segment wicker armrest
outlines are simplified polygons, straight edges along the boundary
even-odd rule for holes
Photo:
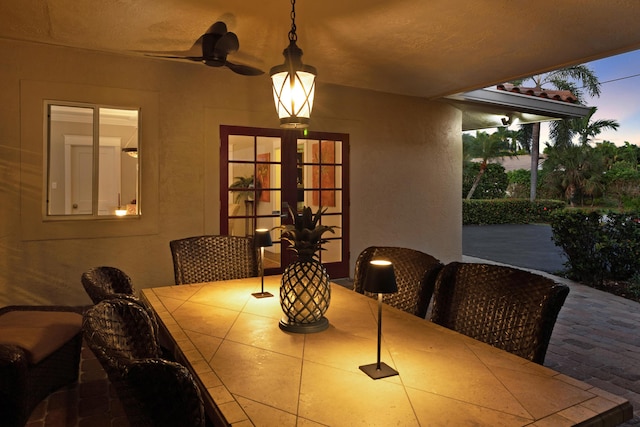
[[[43,305],[11,305],[0,308],[0,316],[8,312],[13,311],[62,311],[73,312],[83,314],[84,312],[89,306],[72,306],[50,305],[51,306]]]

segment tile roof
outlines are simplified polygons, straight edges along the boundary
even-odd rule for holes
[[[577,98],[568,90],[552,90],[537,88],[520,87],[509,83],[505,83],[497,85],[497,89],[500,90],[528,95],[537,97],[572,103],[577,102]]]

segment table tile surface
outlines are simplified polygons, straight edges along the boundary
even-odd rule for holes
[[[377,301],[332,284],[331,303],[326,315],[330,323],[328,330],[311,334],[296,334],[281,331],[277,324],[282,316],[278,297],[280,277],[265,277],[265,290],[275,294],[273,298],[254,299],[250,294],[260,290],[260,278],[202,284],[160,287],[142,290],[142,297],[155,311],[179,358],[197,377],[203,388],[209,412],[217,411],[228,425],[318,426],[323,425],[411,426],[458,425],[523,426],[617,425],[632,416],[628,401],[569,377],[388,306],[383,307],[381,360],[398,371],[400,375],[375,381],[359,370],[358,366],[376,362],[377,336]]]

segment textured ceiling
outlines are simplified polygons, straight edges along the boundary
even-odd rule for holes
[[[509,80],[640,48],[640,31],[636,28],[640,18],[640,2],[636,0],[548,0],[526,1],[500,0],[298,0],[296,7],[298,44],[304,51],[303,61],[318,68],[318,81],[394,93],[432,98],[491,85]],[[142,55],[139,51],[187,51],[196,39],[215,21],[223,21],[239,38],[240,50],[227,59],[263,69],[267,74],[271,67],[283,62],[282,51],[288,44],[291,4],[285,0],[0,0],[0,37],[137,55]]]

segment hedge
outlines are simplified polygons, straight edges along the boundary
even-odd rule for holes
[[[463,199],[463,224],[466,225],[476,224],[480,225],[495,224],[516,224],[539,223],[548,223],[550,219],[550,214],[555,211],[564,209],[566,205],[564,202],[555,200],[537,200],[533,202],[523,199],[513,199],[469,200]]]
[[[640,269],[640,212],[624,213],[616,213],[612,212],[600,213],[595,211],[589,212],[581,210],[568,210],[556,212],[552,215],[550,223],[552,228],[554,242],[563,249],[567,257],[568,277],[583,283],[591,285],[600,285],[606,280],[630,280]]]

